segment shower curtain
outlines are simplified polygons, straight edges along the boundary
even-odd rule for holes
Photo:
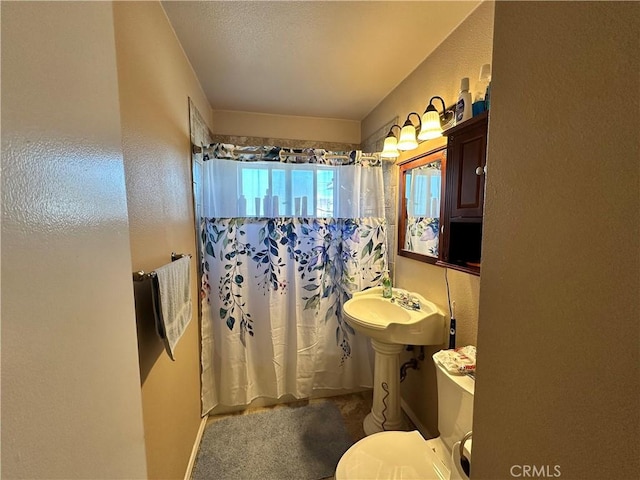
[[[279,398],[286,394],[301,398],[309,397],[315,389],[344,389],[372,386],[372,352],[367,338],[358,334],[343,320],[341,306],[354,292],[379,284],[387,262],[382,175],[379,158],[355,152],[335,154],[321,150],[290,151],[274,147],[237,148],[231,145],[215,144],[208,150],[203,169],[203,215],[200,233],[203,269],[201,297],[203,305],[202,336],[202,395],[203,415],[217,405],[245,405],[259,397]]]

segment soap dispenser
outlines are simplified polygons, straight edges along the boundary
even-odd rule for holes
[[[383,275],[382,281],[383,289],[382,293],[384,298],[392,298],[393,294],[392,289],[392,282],[388,272],[388,270],[386,270]]]

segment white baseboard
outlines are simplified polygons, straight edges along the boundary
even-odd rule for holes
[[[424,438],[428,439],[436,437],[436,435],[431,434],[427,428],[422,424],[413,410],[409,406],[405,400],[401,398],[401,407],[402,409],[413,423]]]
[[[191,480],[192,472],[199,449],[202,438],[207,422],[208,416],[204,416],[201,420],[200,426],[196,436],[195,440],[185,475],[184,480]]]

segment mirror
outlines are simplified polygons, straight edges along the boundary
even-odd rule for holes
[[[443,186],[446,162],[446,146],[439,148],[400,163],[398,234],[398,254],[407,257],[428,263],[436,264],[439,254],[439,242],[441,207],[444,199]]]

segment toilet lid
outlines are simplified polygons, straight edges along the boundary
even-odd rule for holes
[[[425,480],[431,479],[438,480],[448,479],[450,474],[449,470],[438,458],[418,431],[406,432],[382,432],[368,436],[355,444],[343,455],[337,467],[335,476],[336,480],[386,479]]]

